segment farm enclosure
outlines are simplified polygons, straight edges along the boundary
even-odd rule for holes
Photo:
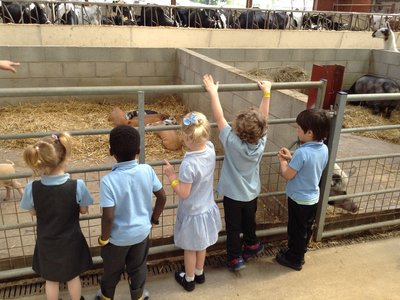
[[[137,86],[152,85],[199,85],[203,73],[210,73],[222,83],[254,83],[253,79],[246,75],[247,71],[254,68],[260,69],[287,64],[300,65],[309,71],[313,63],[324,64],[340,64],[346,66],[345,86],[350,84],[354,78],[369,72],[394,76],[398,57],[384,51],[361,49],[210,49],[200,48],[196,49],[114,48],[93,47],[89,48],[65,47],[3,47],[2,49],[10,59],[21,61],[22,65],[15,76],[7,75],[0,79],[1,88],[18,87],[94,86],[121,85]],[[29,265],[29,258],[34,240],[33,227],[5,230],[3,237],[7,249],[3,249],[3,269]],[[275,120],[295,117],[297,113],[305,108],[306,96],[295,91],[283,90],[274,90],[272,96],[270,120]],[[269,228],[285,224],[285,202],[283,193],[278,195],[268,196],[261,195],[264,205],[260,206],[259,221]],[[236,112],[251,105],[257,106],[260,99],[259,91],[247,91],[221,92],[221,98],[227,118],[231,121]],[[268,136],[269,141],[266,151],[272,153],[283,145],[287,146],[295,140],[293,127],[291,123],[270,125]],[[285,181],[277,175],[277,160],[272,154],[265,158],[262,167],[263,192],[283,191]],[[205,93],[183,93],[179,95],[187,110],[198,110],[203,112],[212,120],[208,99]],[[3,225],[14,225],[33,221],[27,213],[23,214],[18,210],[18,201],[2,203]],[[170,210],[166,210],[162,220],[162,226],[153,232],[153,238],[163,237],[167,242],[171,235],[174,218],[174,205],[177,201],[168,190]],[[90,219],[81,222],[92,248],[96,246],[99,227],[99,208],[95,205],[91,210]],[[370,202],[378,203],[374,200],[359,200],[360,212],[354,218],[367,213],[399,209],[398,197],[394,194],[390,197],[389,204],[379,204],[371,208]],[[85,179],[95,198],[98,197],[98,181],[105,170],[87,173],[77,172],[74,176]],[[398,163],[387,161],[382,169],[386,171],[391,164],[390,171],[380,176],[384,187],[395,186],[397,175],[393,178],[391,174],[398,174]],[[13,105],[17,107],[25,102],[46,100],[57,101],[58,97],[48,97],[22,98],[2,97],[3,105]],[[114,96],[98,95],[90,100],[96,103],[106,100],[115,103],[119,100]],[[353,185],[362,190],[372,187],[370,179]],[[347,214],[338,209],[328,213],[337,219]],[[146,93],[146,104],[155,103],[156,95]],[[373,173],[374,167],[368,169],[360,164],[359,174]],[[136,96],[128,95],[128,103],[137,103]],[[158,175],[162,178],[161,166],[155,165]],[[19,133],[18,128],[13,128],[13,133]],[[89,100],[86,96],[78,101]],[[220,167],[218,164],[215,181]],[[91,119],[88,114],[84,118]]]

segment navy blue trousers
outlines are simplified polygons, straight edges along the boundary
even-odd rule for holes
[[[237,201],[224,196],[223,201],[225,217],[225,221],[227,238],[227,257],[228,261],[237,258],[242,255],[242,244],[240,236],[240,233],[243,233],[243,241],[248,245],[253,245],[259,242],[256,233],[256,222],[255,220],[257,208],[257,197],[249,202]]]
[[[288,240],[288,247],[287,258],[291,260],[296,263],[301,263],[304,259],[304,255],[307,250],[307,246],[312,234],[312,229],[315,219],[317,207],[318,204],[310,205],[302,205],[298,204],[290,198],[288,198],[288,224],[287,228]]]

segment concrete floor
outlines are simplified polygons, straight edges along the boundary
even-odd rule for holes
[[[302,271],[297,271],[281,266],[270,256],[264,256],[248,263],[246,268],[238,273],[232,273],[222,267],[205,269],[206,281],[204,285],[197,285],[193,292],[187,292],[175,282],[172,273],[148,277],[146,287],[149,291],[152,300],[177,299],[182,300],[205,299],[282,299],[286,300],[319,299],[328,300],[333,299],[348,300],[393,300],[400,299],[400,236],[388,238],[310,251],[306,255],[306,262]],[[127,281],[120,281],[115,299],[130,300]],[[97,287],[91,287],[83,290],[83,295],[86,300],[94,298]],[[39,296],[20,298],[24,300],[44,299],[44,295]],[[70,298],[66,292],[62,292],[60,297],[65,300]]]

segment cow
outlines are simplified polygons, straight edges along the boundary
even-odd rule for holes
[[[353,175],[358,169],[353,165],[348,174],[340,168],[340,166],[335,162],[332,177],[330,191],[330,196],[347,195],[347,189],[349,181],[349,177]],[[359,209],[358,205],[355,204],[352,199],[348,198],[341,200],[333,201],[329,201],[328,204],[341,208],[352,213],[356,213]]]
[[[74,4],[70,3],[56,3],[51,9],[55,10],[54,11],[54,24],[73,25],[80,24],[101,25],[101,15],[102,15],[100,7],[97,5],[90,5],[92,6]]]
[[[303,16],[302,23],[302,28],[304,29],[319,30],[347,30],[350,28],[349,24],[335,21],[334,20],[333,16],[330,16],[323,13],[321,14],[312,14],[308,13]]]
[[[284,12],[274,11],[264,11],[258,9],[242,12],[239,16],[238,24],[240,28],[249,29],[285,29],[288,25],[289,19],[289,15]]]
[[[1,2],[1,10],[0,14],[2,18],[4,23],[27,24],[35,23],[36,24],[51,24],[46,12],[46,8],[43,4],[39,4],[35,2],[29,3],[7,2]]]
[[[138,23],[138,25],[143,26],[164,26],[177,27],[178,25],[176,21],[175,21],[167,15],[161,7],[157,6],[142,6],[141,8],[141,12],[140,17]]]
[[[226,19],[223,25],[221,22],[221,17],[222,13],[218,10],[214,10],[202,8],[189,9],[185,8],[180,8],[175,11],[175,18],[179,21],[180,26],[184,27],[201,28],[226,28]]]
[[[137,21],[129,6],[125,5],[125,1],[121,0],[115,0],[111,3],[115,4],[119,4],[117,5],[113,5],[111,9],[111,12],[106,16],[102,16],[101,24],[110,25],[137,25]]]
[[[24,195],[23,194],[23,189],[21,183],[19,182],[15,179],[7,179],[5,180],[0,180],[0,186],[2,186],[6,188],[6,195],[4,199],[3,200],[5,201],[10,200],[11,196],[11,189],[14,188],[19,192],[20,196]],[[2,176],[11,175],[15,174],[15,170],[14,163],[10,161],[7,162],[9,163],[4,163],[0,164],[0,175]]]
[[[385,93],[400,93],[400,87],[398,83],[391,79],[383,77],[372,75],[364,75],[355,81],[347,92],[349,94],[362,94]],[[400,105],[400,100],[382,100],[380,101],[361,101],[361,104],[366,106],[372,108],[373,114],[378,114],[383,113],[385,117],[389,119],[391,116],[392,111],[396,109]],[[349,102],[353,104],[355,103]]]

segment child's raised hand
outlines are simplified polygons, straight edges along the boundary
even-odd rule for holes
[[[271,87],[272,83],[269,81],[259,81],[257,82],[259,87],[262,91],[264,93],[269,93],[271,91]]]
[[[166,177],[170,178],[170,176],[175,175],[174,167],[167,161],[169,160],[164,159],[164,161],[166,165],[165,167],[164,165],[164,173],[168,176]]]
[[[213,77],[211,75],[207,74],[206,73],[203,77],[203,83],[205,88],[210,94],[218,92],[219,82],[214,83]]]

